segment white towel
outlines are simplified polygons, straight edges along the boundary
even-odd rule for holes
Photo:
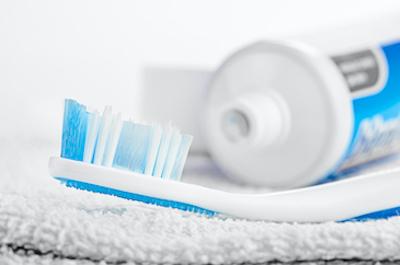
[[[353,263],[381,261],[400,261],[400,217],[376,221],[351,223],[292,224],[215,218],[211,218],[177,210],[159,207],[126,200],[110,196],[81,191],[64,187],[49,178],[45,170],[46,161],[44,155],[40,155],[20,162],[31,171],[27,172],[20,169],[0,185],[0,264],[90,264],[94,263],[111,264],[161,263],[176,264],[208,264],[279,262],[309,262],[318,263],[346,261]],[[28,167],[29,163],[42,165]],[[192,179],[200,176],[197,172]],[[208,182],[214,179],[209,177]]]

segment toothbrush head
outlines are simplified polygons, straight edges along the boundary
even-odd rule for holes
[[[170,124],[163,126],[156,124],[143,124],[132,121],[123,121],[120,114],[113,114],[110,106],[106,107],[101,116],[98,111],[89,112],[87,107],[71,99],[66,99],[65,104],[62,136],[61,157],[64,158],[89,163],[106,167],[112,167],[160,178],[174,180],[180,180],[193,137],[190,135],[181,134],[179,130]]]

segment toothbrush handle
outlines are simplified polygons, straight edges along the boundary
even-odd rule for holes
[[[400,168],[327,184],[288,191],[264,194],[249,194],[231,193],[176,181],[166,180],[128,171],[105,167],[57,157],[51,157],[49,163],[49,169],[52,176],[84,182],[127,192],[175,202],[180,202],[196,206],[229,216],[257,220],[296,222],[308,222],[339,221],[374,212],[400,206]]]

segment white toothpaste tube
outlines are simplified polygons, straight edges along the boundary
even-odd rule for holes
[[[400,105],[399,65],[400,57],[397,44],[400,34],[400,21],[397,14],[344,27],[338,27],[306,35],[262,41],[248,46],[234,53],[215,71],[150,69],[145,70],[142,113],[144,119],[165,122],[172,120],[181,128],[194,136],[192,153],[210,153],[219,166],[231,177],[243,183],[281,188],[289,188],[326,182],[347,176],[347,171],[370,165],[375,161],[399,152],[399,139],[397,114],[400,110]]]
[[[400,40],[392,39],[384,39],[363,44],[330,45],[328,49],[299,40],[273,41],[262,41],[248,46],[231,55],[215,73],[210,83],[206,102],[203,131],[208,143],[208,149],[212,156],[222,169],[230,176],[241,182],[278,188],[290,188],[326,182],[342,178],[344,170],[369,163],[396,153],[400,150]]]

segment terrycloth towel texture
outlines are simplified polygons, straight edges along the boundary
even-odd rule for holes
[[[135,264],[139,263],[152,264],[217,264],[260,263],[264,262],[279,263],[323,264],[327,263],[338,264],[345,262],[352,264],[374,264],[377,260],[387,265],[400,260],[400,217],[377,221],[354,223],[292,224],[216,218],[210,218],[189,213],[125,200],[113,197],[66,188],[49,178],[45,171],[45,162],[42,155],[29,157],[29,163],[44,164],[42,168],[26,167],[34,171],[19,172],[19,176],[24,173],[30,178],[13,175],[0,185],[0,264]],[[192,179],[206,177],[197,170]]]

